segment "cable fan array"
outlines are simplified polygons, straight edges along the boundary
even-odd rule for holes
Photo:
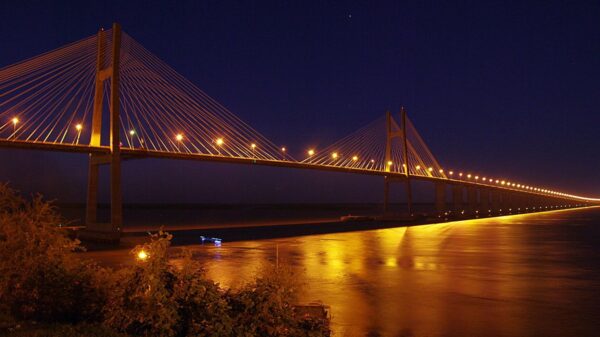
[[[386,117],[384,116],[362,128],[321,150],[311,149],[308,153],[309,157],[302,162],[311,164],[379,171],[388,171],[396,173],[406,173],[402,137],[394,137],[391,141],[391,157],[386,162],[386,145],[387,141],[386,130]],[[444,172],[411,122],[407,117],[406,133],[407,139],[408,166],[409,174],[416,175],[442,178],[446,178]]]
[[[121,119],[126,147],[142,147],[159,151],[179,152],[274,160],[283,158],[280,149],[263,136],[162,61],[126,34],[123,33],[121,69]],[[289,155],[283,154],[290,159]]]
[[[79,143],[84,121],[89,118],[92,111],[96,55],[96,37],[90,37],[5,68],[0,69],[0,138],[36,142]]]
[[[259,133],[147,50],[127,34],[123,33],[121,45],[120,82],[120,115],[122,147],[158,151],[275,160],[292,158]],[[93,36],[0,70],[0,138],[22,141],[89,145],[94,94],[98,45],[98,37]],[[104,67],[111,64],[112,31],[108,30],[104,32]],[[111,80],[104,82],[103,122],[108,123],[109,108],[108,103]],[[109,142],[106,129],[103,133],[103,146]]]

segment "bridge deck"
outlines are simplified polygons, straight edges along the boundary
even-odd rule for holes
[[[120,152],[125,159],[133,159],[156,158],[182,160],[189,160],[265,166],[315,170],[377,176],[386,176],[398,181],[404,181],[407,177],[402,173],[367,169],[305,163],[286,160],[275,160],[200,154],[148,150],[136,148],[136,149],[123,147]],[[87,145],[53,143],[16,140],[0,140],[0,147],[73,153],[104,154],[110,154],[110,148],[106,146],[99,146],[95,147]],[[491,190],[508,191],[525,195],[538,195],[542,197],[576,201],[583,201],[581,199],[549,195],[532,191],[525,191],[521,189],[483,184],[478,182],[435,177],[418,175],[411,175],[410,180],[437,182],[454,185],[491,189]]]

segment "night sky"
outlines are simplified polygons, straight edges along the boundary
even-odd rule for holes
[[[122,24],[123,30],[272,141],[286,146],[299,157],[311,146],[323,147],[382,115],[388,109],[396,112],[402,104],[442,166],[590,196],[600,196],[600,1],[447,2],[423,1],[366,1],[362,2],[304,1],[243,2],[215,1],[39,1],[3,0],[0,5],[0,66],[5,66],[90,35],[116,21]],[[143,160],[124,163],[124,196],[126,202],[371,202],[382,200],[382,178],[287,169],[158,160]],[[0,150],[0,179],[27,193],[37,191],[61,201],[84,202],[88,158],[84,155]]]

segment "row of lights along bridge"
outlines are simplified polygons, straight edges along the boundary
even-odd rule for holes
[[[451,179],[460,180],[470,180],[479,183],[491,185],[497,185],[509,188],[511,187],[524,190],[560,196],[570,197],[571,195],[564,193],[532,186],[521,184],[519,184],[505,180],[482,177],[468,173],[466,175],[461,172],[457,173],[458,179],[455,175],[453,170],[447,172]],[[426,168],[419,165],[415,165],[416,175],[426,175],[427,172],[432,173],[434,169],[431,167]],[[76,143],[79,143],[79,138],[83,129],[83,125],[80,123],[75,125],[75,129],[77,132],[77,136]],[[13,134],[16,134],[16,128],[20,121],[16,116],[11,121],[13,125]],[[225,142],[223,138],[217,138],[214,142],[219,147],[224,146]],[[184,142],[184,135],[180,133],[174,135],[177,142]],[[341,155],[337,152],[330,153],[333,160],[341,159]],[[316,152],[314,149],[309,149],[307,153],[309,157],[315,156]],[[250,149],[254,152],[257,147],[257,143],[250,143]],[[358,162],[359,158],[357,154],[351,157],[352,162]],[[129,136],[135,136],[137,131],[133,130],[129,130]],[[281,151],[285,160],[286,147],[281,147]],[[393,164],[392,160],[386,163],[388,168],[392,168]],[[376,160],[372,159],[368,162],[374,164]],[[444,169],[439,169],[440,174],[444,173]],[[404,172],[406,168],[406,164],[402,164]],[[16,140],[16,135],[12,137]]]

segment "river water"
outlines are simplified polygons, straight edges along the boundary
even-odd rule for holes
[[[600,207],[523,215],[519,215],[418,226],[365,231],[226,243],[221,247],[191,246],[197,256],[205,263],[209,276],[225,286],[235,286],[252,278],[264,263],[273,263],[279,255],[279,263],[288,265],[298,272],[306,287],[302,299],[306,302],[319,300],[331,307],[335,336],[600,336]]]
[[[270,238],[247,241],[225,241],[221,247],[206,245],[187,245],[205,266],[209,277],[227,287],[235,287],[252,279],[266,262],[290,266],[306,286],[301,297],[303,302],[321,301],[330,307],[334,336],[600,336],[600,207],[451,222],[428,225],[279,238]],[[107,261],[132,261],[126,250],[87,253],[91,257]]]

